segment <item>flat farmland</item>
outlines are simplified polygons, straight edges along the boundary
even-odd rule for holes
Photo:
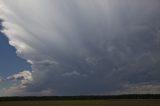
[[[0,101],[0,106],[160,106],[160,99],[136,99],[134,100],[130,99],[120,100],[122,99],[119,99],[115,100],[55,100],[51,101],[53,100],[45,101]]]

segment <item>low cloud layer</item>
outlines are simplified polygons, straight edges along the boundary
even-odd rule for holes
[[[152,94],[160,94],[160,84],[158,83],[152,82],[148,82],[150,83],[146,83],[132,84],[127,84],[125,85],[123,90],[118,90],[113,93],[115,94],[147,94],[145,93]]]
[[[160,60],[160,15],[159,11],[160,7],[160,0],[99,0],[68,0],[70,1],[62,0],[0,0],[0,17],[3,21],[3,28],[2,32],[9,38],[9,44],[15,47],[17,51],[17,55],[27,60],[31,64],[33,80],[23,90],[19,88],[20,92],[16,95],[26,95],[27,93],[31,95],[38,95],[38,92],[43,95],[47,94],[54,95],[83,95],[110,94],[111,92],[124,91],[126,84],[133,85],[138,85],[142,83],[154,83],[154,86],[150,87],[150,89],[155,88],[160,80],[160,64],[159,66]],[[8,78],[10,79],[19,79],[26,80],[23,72],[20,73]],[[146,90],[145,93],[149,93],[151,91]]]
[[[3,82],[3,79],[0,75],[0,83]]]

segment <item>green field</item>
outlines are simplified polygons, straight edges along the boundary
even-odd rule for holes
[[[57,100],[49,101],[2,101],[0,102],[0,106],[160,106],[160,99],[158,100],[150,100],[146,99],[148,100],[59,100],[55,101]]]

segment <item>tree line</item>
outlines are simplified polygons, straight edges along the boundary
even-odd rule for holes
[[[115,99],[160,99],[160,94],[132,94],[128,95],[117,95],[101,96],[91,96],[93,95],[89,96],[29,96],[19,97],[21,96],[17,97],[19,96],[15,97],[0,97],[0,101],[36,101],[51,100],[100,100]]]

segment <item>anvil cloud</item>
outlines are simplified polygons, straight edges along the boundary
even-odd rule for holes
[[[15,47],[17,51],[17,55],[31,63],[33,80],[24,89],[18,88],[20,92],[16,95],[28,95],[26,94],[35,95],[98,95],[109,94],[125,90],[130,93],[134,91],[132,85],[136,86],[141,85],[148,87],[149,85],[149,90],[145,90],[145,93],[150,93],[151,89],[160,94],[159,90],[153,89],[160,84],[160,57],[160,1],[158,0],[66,0],[0,0],[0,17],[3,21],[3,28],[2,32],[9,38],[9,44]]]

